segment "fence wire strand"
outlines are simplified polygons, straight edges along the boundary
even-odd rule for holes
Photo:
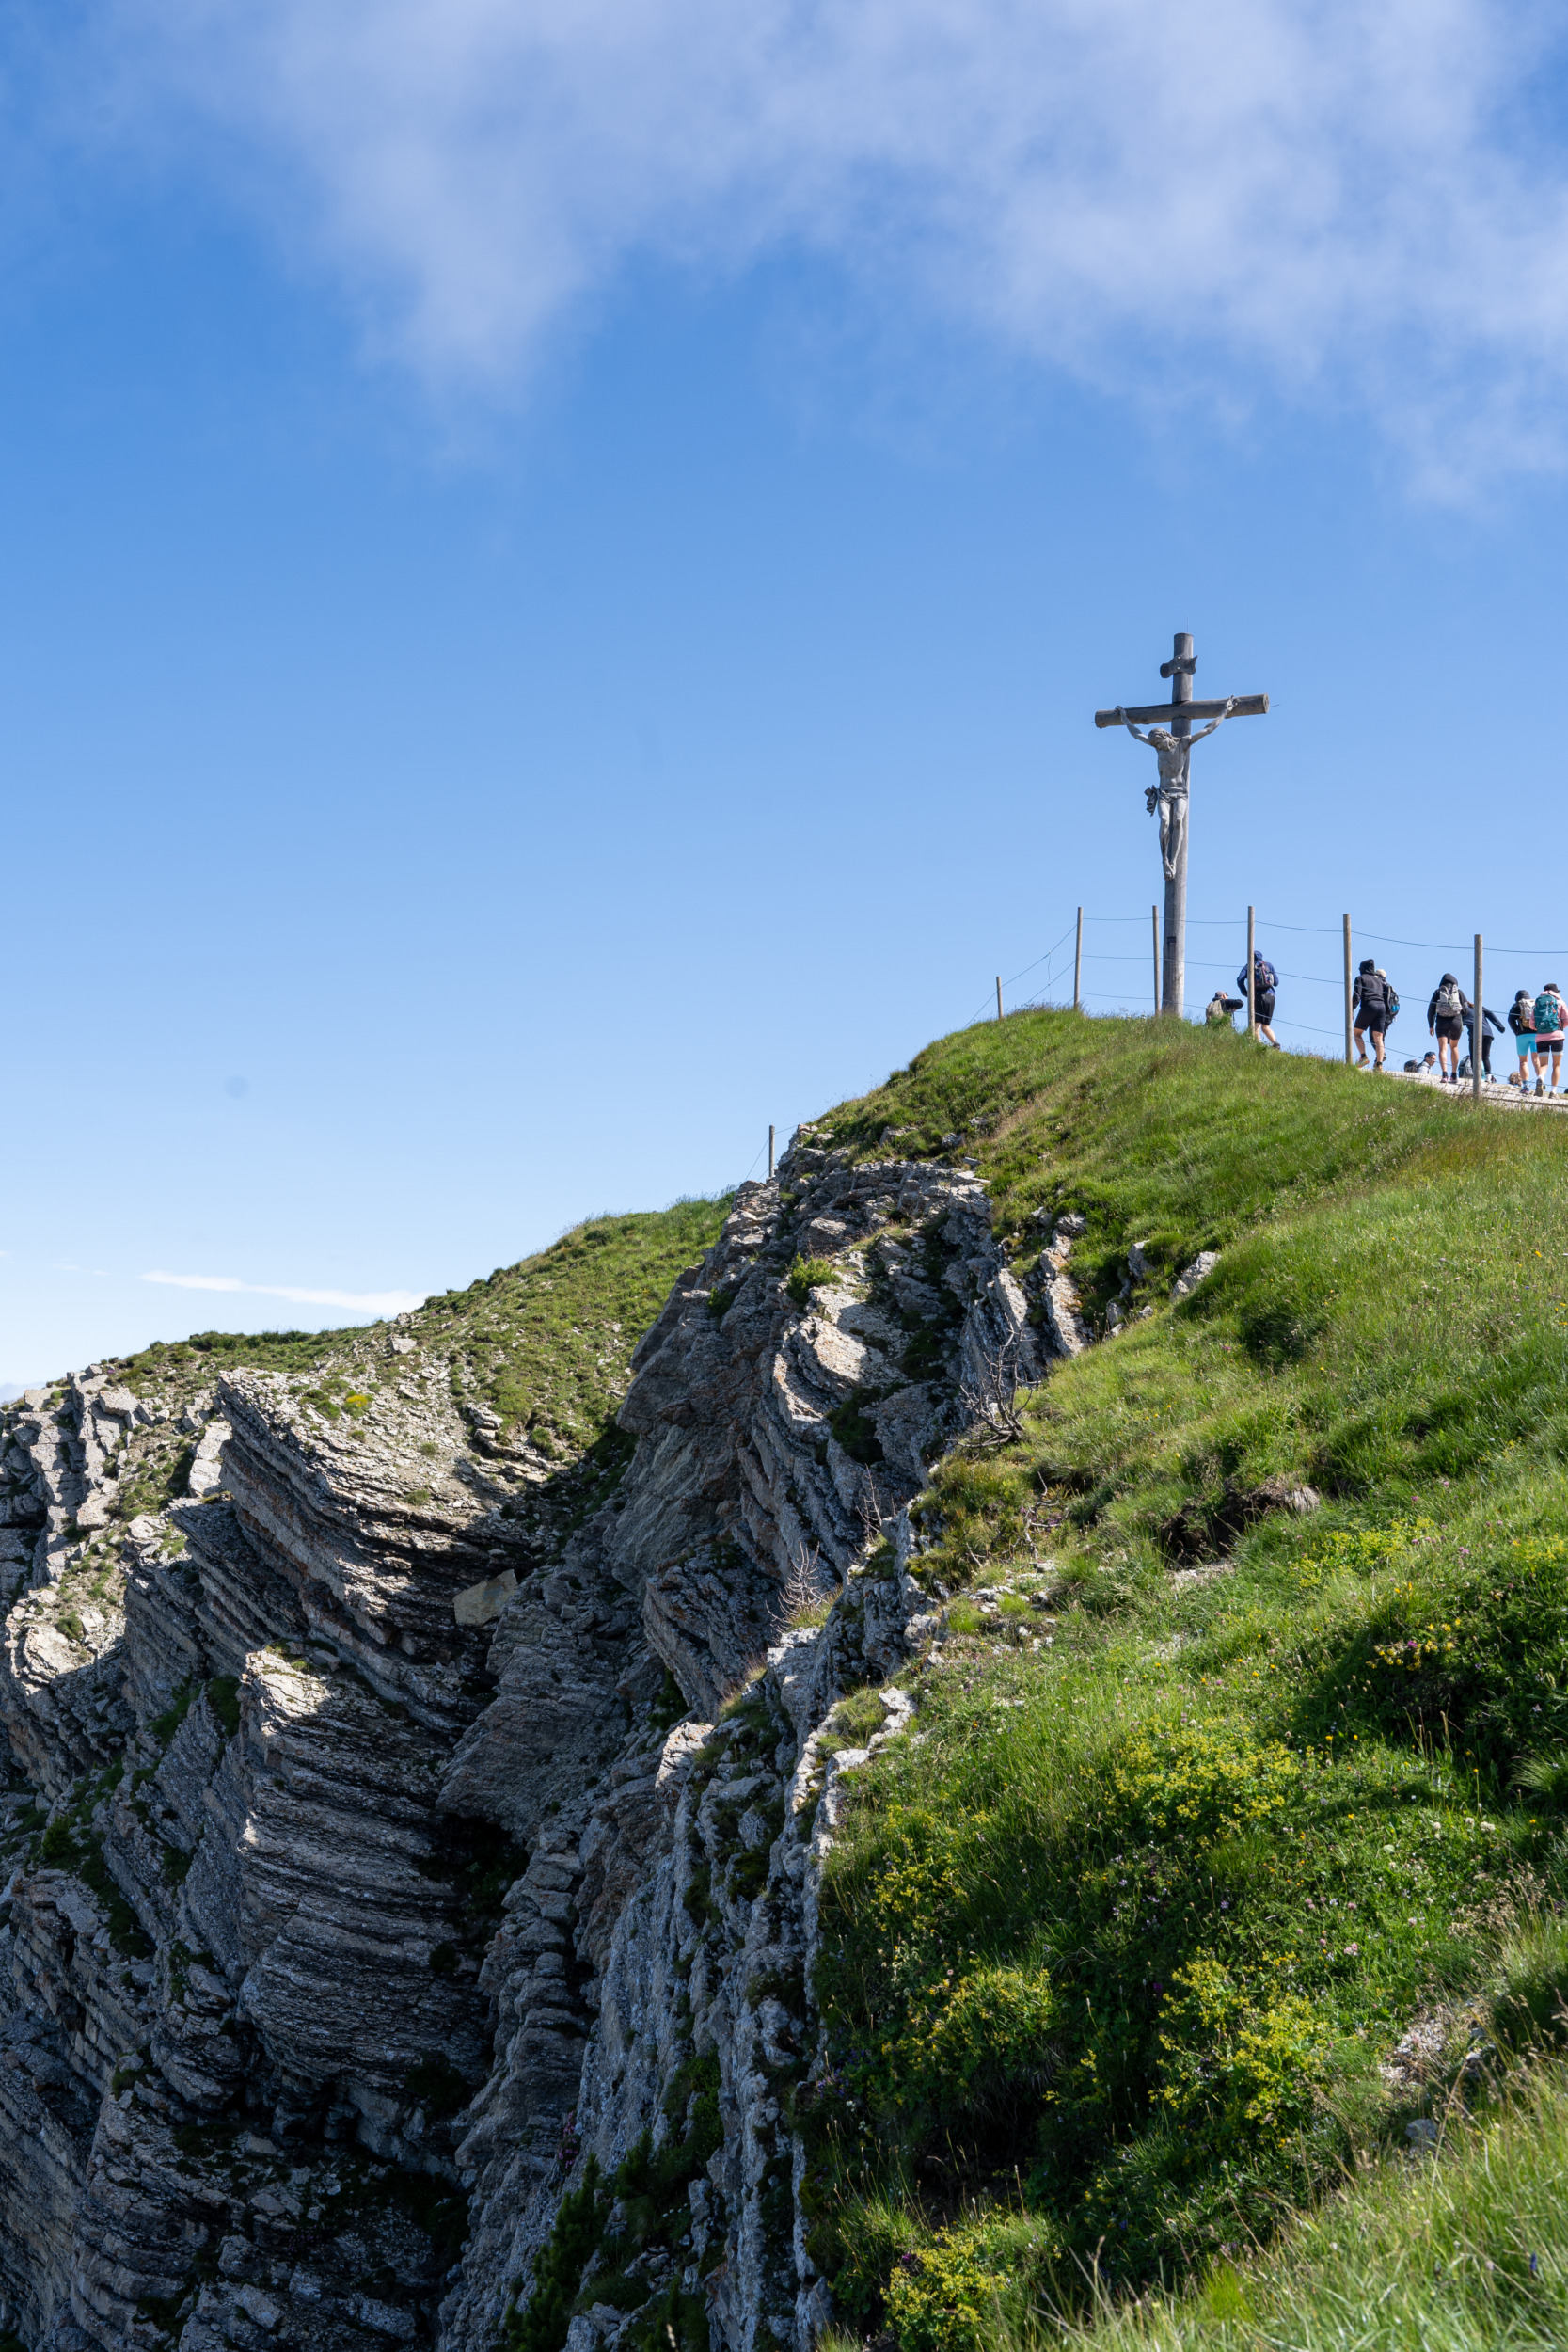
[[[1141,966],[1152,984],[1154,962],[1153,943],[1143,953],[1088,946],[1089,931],[1143,925],[1143,914],[1097,914],[1083,911],[1085,977],[1088,966]],[[1353,924],[1353,946],[1356,948],[1409,948],[1463,960],[1473,953],[1473,940],[1465,943],[1428,941],[1356,929]],[[1260,945],[1265,933],[1341,939],[1342,926],[1313,926],[1286,922],[1256,911],[1256,936]],[[1568,948],[1485,944],[1487,959],[1507,958],[1568,961]],[[1333,990],[1339,996],[1344,987],[1343,972],[1315,973],[1278,968],[1281,981],[1294,987]],[[1239,964],[1244,969],[1245,916],[1188,917],[1188,930],[1222,930],[1240,936]],[[1050,948],[1003,983],[1006,991],[1045,964],[1048,991],[1054,956],[1074,935],[1077,918]],[[1327,1028],[1275,1013],[1275,1025],[1293,1036],[1340,1039],[1340,1027]],[[1229,963],[1211,957],[1188,959],[1184,968],[1190,974],[1228,975]],[[1113,992],[1085,987],[1081,1001],[1137,1011]],[[989,996],[970,1018],[978,1021],[990,1009]],[[1409,1009],[1417,1009],[1418,998],[1412,996]],[[1048,995],[1031,1003],[1053,1001]]]

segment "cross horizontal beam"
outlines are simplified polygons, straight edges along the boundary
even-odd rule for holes
[[[1122,715],[1139,724],[1166,723],[1174,717],[1201,722],[1220,717],[1227,707],[1224,700],[1194,701],[1181,704],[1165,703],[1128,707]],[[1230,716],[1267,715],[1270,707],[1267,693],[1232,698]],[[1122,723],[1116,710],[1100,710],[1095,713],[1095,725],[1101,729]]]

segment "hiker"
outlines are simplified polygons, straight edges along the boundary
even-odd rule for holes
[[[1389,1019],[1388,997],[1392,993],[1371,959],[1365,959],[1362,962],[1352,991],[1352,1004],[1354,1014],[1354,1035],[1359,1067],[1370,1066],[1365,1041],[1370,1034],[1376,1070],[1382,1071],[1385,1060],[1385,1037]]]
[[[1504,1024],[1491,1009],[1481,1006],[1481,1051],[1482,1074],[1487,1080],[1492,1077],[1490,1054],[1493,1034],[1502,1034]],[[1472,1002],[1465,1017],[1469,1047],[1466,1068],[1462,1069],[1462,1075],[1472,1075],[1476,1047],[1476,1008]]]
[[[1517,991],[1507,1019],[1507,1026],[1514,1034],[1518,1057],[1518,1071],[1509,1081],[1528,1092],[1530,1061],[1535,1043],[1533,996],[1528,989],[1522,988]]]
[[[1271,1025],[1274,1015],[1278,977],[1274,967],[1263,957],[1260,950],[1254,949],[1254,983],[1253,1003],[1256,1019],[1251,1034],[1260,1041],[1264,1039],[1277,1050],[1281,1050]],[[1247,988],[1247,973],[1244,965],[1238,977],[1236,985],[1245,998]]]
[[[1217,989],[1205,1009],[1206,1025],[1212,1027],[1231,1026],[1234,1014],[1243,1007],[1244,998],[1230,997],[1221,989]]]
[[[1434,990],[1428,1008],[1429,1033],[1436,1036],[1440,1083],[1458,1083],[1458,1044],[1468,1002],[1456,977],[1450,973],[1445,973]]]
[[[1536,1096],[1557,1094],[1565,1026],[1568,1023],[1568,1011],[1556,983],[1548,983],[1533,1003],[1535,1087]],[[1550,1087],[1543,1084],[1550,1063]]]

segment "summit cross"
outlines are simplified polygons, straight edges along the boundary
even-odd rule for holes
[[[1233,716],[1266,715],[1270,707],[1267,693],[1200,702],[1192,699],[1192,677],[1196,665],[1192,634],[1175,633],[1172,658],[1161,665],[1160,676],[1171,680],[1170,703],[1096,711],[1096,727],[1122,726],[1157,752],[1158,782],[1145,790],[1149,813],[1158,807],[1164,883],[1164,915],[1160,1010],[1179,1018],[1183,1011],[1190,755],[1193,744]],[[1194,721],[1211,722],[1193,734]]]

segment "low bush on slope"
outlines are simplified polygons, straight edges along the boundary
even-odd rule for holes
[[[822,1127],[864,1150],[944,1149],[965,1133],[1026,1271],[1040,1208],[1082,1211],[1091,1296],[1117,1289],[1134,1240],[1161,1270],[1130,1299],[1155,1311],[1029,1394],[1016,1438],[960,1447],[917,1507],[930,1549],[921,1572],[961,1598],[923,1677],[921,1732],[863,1772],[827,1874],[818,1984],[832,2073],[805,2111],[815,2251],[851,2325],[890,2328],[907,2352],[1004,2340],[1099,2290],[1116,2296],[1229,2258],[1405,2135],[1497,2036],[1491,1987],[1509,1938],[1558,1913],[1568,1870],[1567,1284],[1568,1136],[1557,1121],[1493,1114],[1331,1067],[1264,1057],[1244,1039],[1064,1015],[1022,1016],[949,1040]],[[1322,1509],[1247,1519],[1238,1500],[1275,1473],[1319,1487]],[[1168,1277],[1204,1246],[1223,1252],[1210,1281],[1173,1310]],[[1548,1970],[1530,2030],[1550,2030],[1557,1980]]]

